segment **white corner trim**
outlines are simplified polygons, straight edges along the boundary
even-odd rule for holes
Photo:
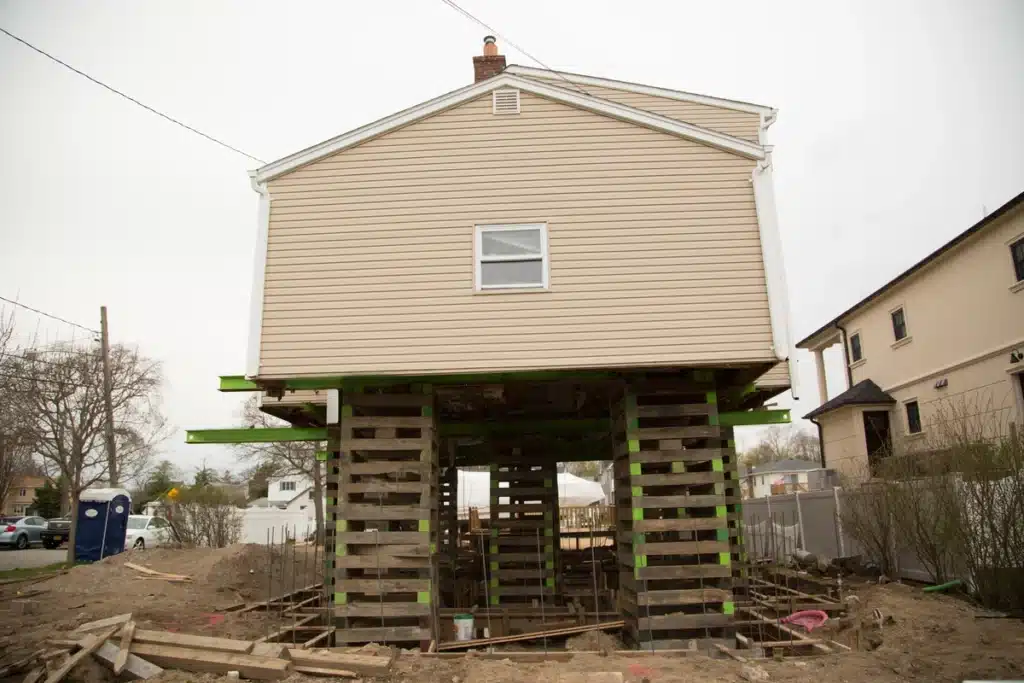
[[[534,78],[539,78],[548,80],[563,79],[571,83],[582,86],[589,85],[690,102],[754,114],[761,114],[771,118],[764,123],[766,128],[774,119],[774,109],[767,106],[692,93],[623,81],[517,65],[510,65],[503,72]]]
[[[249,329],[247,344],[246,367],[245,376],[250,379],[258,376],[260,367],[260,349],[265,280],[270,214],[270,195],[265,185],[256,179],[257,171],[250,171],[250,177],[253,189],[260,194],[257,223],[257,237],[253,255],[254,263],[250,299]]]
[[[758,164],[752,172],[752,183],[762,251],[770,313],[774,353],[779,360],[789,360],[794,397],[797,392],[798,375],[796,371],[795,356],[790,347],[790,322],[788,293],[773,185],[771,160],[770,156],[766,161]]]
[[[489,93],[497,89],[511,87],[572,106],[615,118],[698,142],[751,159],[760,160],[765,158],[765,149],[752,142],[635,108],[582,94],[535,80],[505,73],[446,94],[265,165],[255,172],[255,182],[262,184],[292,170],[373,138]]]

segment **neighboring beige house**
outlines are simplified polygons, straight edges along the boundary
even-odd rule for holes
[[[806,416],[820,425],[826,466],[854,479],[865,475],[873,455],[890,444],[898,450],[913,450],[938,439],[938,420],[949,414],[967,414],[969,429],[984,428],[988,435],[1005,434],[1024,423],[1024,192],[797,344],[815,353],[820,396],[828,396],[822,353],[830,346],[841,343],[848,370],[848,388]]]
[[[35,495],[35,489],[43,486],[45,482],[44,477],[32,476],[24,476],[14,480],[0,510],[5,515],[24,515],[29,514]]]

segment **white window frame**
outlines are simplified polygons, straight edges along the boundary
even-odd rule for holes
[[[296,482],[292,480],[284,480],[279,483],[279,491],[284,492],[294,492],[296,489]]]
[[[474,255],[475,287],[476,291],[515,290],[549,290],[549,256],[547,223],[529,223],[527,224],[479,224],[475,226],[474,241]],[[491,256],[484,259],[482,251],[482,235],[486,232],[521,231],[522,230],[539,229],[540,235],[542,271],[542,283],[534,283],[486,285],[482,284],[482,266],[484,262],[491,263],[504,262],[535,261],[538,257],[506,256]]]

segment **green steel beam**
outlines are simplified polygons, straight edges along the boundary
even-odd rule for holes
[[[752,410],[748,411],[725,412],[719,414],[719,424],[730,427],[774,424],[786,424],[791,423],[790,410]]]
[[[306,441],[322,441],[327,439],[327,428],[293,427],[277,427],[273,428],[239,428],[196,430],[187,430],[186,443],[193,444],[228,444]]]
[[[535,420],[527,421],[519,420],[455,423],[440,423],[439,428],[440,436],[477,436],[533,434],[553,434],[562,435],[585,434],[599,432],[608,432],[611,428],[611,421],[607,419],[569,419]]]
[[[256,383],[247,379],[243,376],[234,375],[232,376],[220,376],[219,391],[224,392],[244,392],[259,391],[260,389]]]

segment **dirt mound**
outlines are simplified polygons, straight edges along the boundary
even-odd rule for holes
[[[624,649],[624,645],[619,640],[613,636],[604,632],[598,631],[592,631],[570,638],[566,642],[566,649],[575,652],[613,652],[619,649]]]

